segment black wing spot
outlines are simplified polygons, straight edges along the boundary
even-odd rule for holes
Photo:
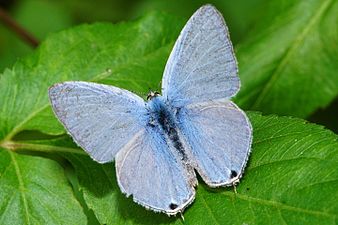
[[[179,206],[176,204],[172,203],[168,206],[171,207],[169,208],[173,210],[177,208]]]
[[[233,178],[237,176],[238,175],[236,171],[232,170],[231,171],[230,178]]]

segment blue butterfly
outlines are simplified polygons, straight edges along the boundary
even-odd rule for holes
[[[94,160],[100,163],[115,161],[118,184],[122,192],[128,196],[132,195],[134,201],[152,210],[172,215],[182,212],[194,200],[197,183],[195,170],[209,187],[214,187],[234,185],[241,177],[250,153],[252,138],[252,128],[247,116],[229,99],[239,91],[240,83],[237,64],[227,27],[221,14],[211,5],[205,5],[195,12],[185,26],[176,42],[166,65],[162,82],[162,96],[157,93],[150,93],[147,102],[131,92],[116,87],[93,83],[72,81],[56,84],[49,89],[49,95],[52,107],[56,115],[77,144],[83,148]]]

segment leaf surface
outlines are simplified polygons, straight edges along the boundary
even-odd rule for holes
[[[327,106],[338,94],[338,66],[337,62],[338,48],[338,0],[302,0],[300,1],[284,1],[282,5],[279,1],[271,1],[270,6],[262,16],[262,20],[252,32],[256,34],[238,46],[237,53],[242,84],[241,90],[235,99],[244,109],[257,110],[267,114],[273,113],[281,115],[291,115],[305,118],[319,108]]]
[[[52,160],[39,157],[20,155],[0,148],[0,224],[87,224],[87,219],[68,182],[64,176],[63,168],[56,162]]]

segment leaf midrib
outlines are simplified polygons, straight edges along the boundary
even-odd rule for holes
[[[270,89],[271,89],[273,85],[280,76],[285,67],[290,60],[291,57],[306,37],[307,35],[316,23],[321,17],[322,15],[331,4],[334,1],[330,0],[329,0],[324,2],[316,12],[315,14],[310,20],[306,25],[302,31],[294,40],[294,41],[288,49],[282,58],[277,66],[274,70],[272,75],[271,75],[263,89],[258,95],[255,102],[253,103],[251,108],[257,108],[257,107],[262,101],[268,93]]]
[[[217,221],[216,217],[217,218],[212,211],[208,204],[203,195],[201,195],[203,202],[208,212],[211,216],[212,220],[216,223],[215,224],[219,225],[221,224]]]
[[[331,217],[335,218],[337,215],[329,213],[313,210],[306,209],[289,205],[282,203],[276,201],[263,199],[261,198],[257,198],[242,194],[238,193],[226,192],[221,192],[221,194],[228,196],[226,197],[237,198],[250,202],[255,202],[262,205],[271,206],[275,207],[277,209],[283,209],[291,211],[299,212],[318,216],[323,216],[333,218]]]
[[[0,146],[13,152],[16,152],[22,150],[29,150],[37,152],[50,152],[55,153],[53,152],[64,153],[73,153],[83,155],[87,155],[87,153],[79,148],[65,147],[56,146],[37,143],[13,142],[15,141],[7,141],[3,143]]]
[[[17,177],[19,184],[19,189],[21,197],[23,202],[25,214],[25,219],[27,223],[28,224],[32,224],[30,223],[29,212],[27,203],[27,199],[25,194],[25,190],[24,183],[23,181],[21,172],[18,164],[16,160],[13,152],[9,151],[7,152],[9,153],[14,166]]]

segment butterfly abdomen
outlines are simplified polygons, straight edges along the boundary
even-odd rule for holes
[[[171,111],[167,105],[163,102],[161,97],[155,97],[150,100],[148,104],[149,108],[150,118],[149,125],[154,128],[158,128],[163,132],[161,132],[166,140],[171,142],[177,151],[183,161],[187,161],[187,156],[181,140],[180,139],[178,133],[178,129],[176,124],[175,119]]]

